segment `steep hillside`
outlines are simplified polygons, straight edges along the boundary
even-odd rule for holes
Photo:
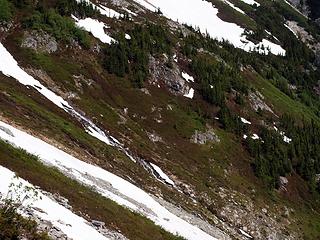
[[[320,239],[320,100],[320,29],[316,22],[307,18],[301,6],[281,0],[160,0],[52,0],[48,1],[20,0],[0,0],[0,229],[8,229],[0,238],[65,239],[136,239],[140,240],[181,239],[197,240],[230,239]],[[309,5],[313,19],[318,19],[315,2]],[[7,214],[8,202],[11,212]]]

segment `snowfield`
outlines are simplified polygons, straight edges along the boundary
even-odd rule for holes
[[[91,32],[94,37],[98,38],[101,42],[105,43],[110,44],[113,42],[115,42],[115,40],[105,33],[105,28],[108,28],[105,23],[99,21],[91,18],[79,19],[74,16],[71,17],[75,20],[75,23],[78,27],[83,29],[86,31]]]
[[[155,223],[171,233],[180,235],[190,240],[210,240],[217,239],[202,230],[180,218],[170,212],[147,193],[129,182],[99,167],[84,162],[66,153],[43,141],[0,121],[0,138],[15,146],[25,150],[29,153],[37,156],[44,164],[55,167],[65,174],[88,186],[92,187],[102,195],[122,205],[147,217]],[[86,239],[96,239],[91,237]]]
[[[59,229],[70,238],[77,240],[86,240],[90,239],[99,240],[108,240],[96,230],[92,227],[89,224],[85,219],[76,215],[69,210],[64,207],[51,199],[38,190],[37,189],[38,196],[36,197],[29,196],[34,193],[25,191],[26,192],[19,191],[18,193],[12,192],[12,188],[9,186],[13,183],[16,187],[17,185],[22,184],[19,190],[28,187],[34,189],[34,186],[24,180],[20,178],[15,177],[15,173],[1,166],[0,167],[0,192],[3,196],[2,201],[5,196],[10,196],[10,200],[11,199],[18,201],[23,199],[27,194],[30,198],[26,201],[22,202],[24,207],[30,207],[34,214],[43,220],[51,222],[53,226]],[[7,193],[11,190],[12,193]],[[18,194],[22,194],[19,197]]]
[[[258,50],[259,53],[267,54],[270,52],[276,55],[285,55],[286,51],[279,45],[271,42],[265,39],[261,43],[255,44],[244,37],[245,29],[233,23],[226,22],[222,20],[217,16],[219,10],[210,3],[202,0],[147,0],[149,1],[141,0],[133,0],[148,9],[154,12],[158,9],[169,19],[198,28],[204,34],[208,33],[211,37],[220,41],[225,40],[229,42],[238,48],[240,48],[246,51],[254,51]],[[254,3],[259,4],[251,0],[246,0],[246,3]],[[262,44],[265,50],[261,51]]]

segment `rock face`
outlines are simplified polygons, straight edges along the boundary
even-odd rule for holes
[[[161,59],[155,59],[154,57],[150,56],[149,61],[149,68],[150,76],[149,82],[150,84],[158,86],[163,85],[167,86],[170,92],[176,95],[180,95],[182,96],[189,93],[190,88],[185,80],[181,77],[181,73],[180,70],[175,62],[172,62],[172,66],[168,68],[168,63],[171,61],[166,57],[168,56],[163,55]]]
[[[259,92],[258,91],[256,92],[250,92],[249,95],[249,99],[251,107],[256,111],[260,110],[259,109],[271,112],[272,113],[274,113],[270,107],[262,100],[264,100],[264,96]]]
[[[218,136],[216,135],[212,129],[210,129],[205,132],[201,132],[197,130],[196,130],[194,134],[191,138],[190,141],[197,144],[201,144],[202,145],[207,143],[208,142],[220,142],[220,140]]]
[[[52,53],[57,51],[58,49],[58,44],[55,38],[50,36],[50,35],[42,31],[32,31],[30,32],[25,32],[21,46],[22,47],[26,48],[30,48],[38,52]]]

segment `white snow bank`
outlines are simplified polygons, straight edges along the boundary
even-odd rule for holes
[[[190,88],[188,94],[186,94],[183,96],[188,98],[193,99],[194,95],[194,89],[192,88]]]
[[[251,125],[251,122],[242,117],[240,118],[242,123]]]
[[[261,4],[253,0],[240,0],[246,3],[247,4],[252,5],[256,4],[257,6],[261,6],[259,5]]]
[[[82,183],[93,188],[102,195],[120,204],[145,216],[166,230],[174,234],[178,234],[187,239],[192,240],[211,240],[216,239],[195,226],[178,217],[170,212],[147,193],[129,182],[99,167],[83,162],[76,158],[50,145],[43,141],[0,121],[0,138],[7,141],[14,146],[21,148],[32,154],[37,155],[41,161],[48,165],[54,166],[62,172],[67,174]],[[96,239],[91,236],[89,239]]]
[[[115,42],[115,40],[105,33],[105,28],[107,28],[106,24],[97,20],[91,18],[79,19],[74,16],[72,16],[75,21],[75,22],[78,27],[83,29],[89,32],[91,32],[94,37],[98,38],[101,42],[109,44],[113,42]]]
[[[231,2],[227,0],[224,0],[222,1],[231,7],[235,10],[243,14],[246,14],[244,11],[237,7]]]
[[[154,169],[161,179],[162,179],[167,183],[173,186],[175,185],[173,181],[163,172],[161,168],[156,165],[157,164],[150,163],[151,167]]]
[[[188,82],[194,82],[194,78],[187,73],[183,72],[182,73],[182,77]]]
[[[36,215],[41,219],[48,221],[55,227],[59,229],[70,238],[78,240],[86,240],[90,239],[101,240],[105,240],[107,239],[96,230],[88,224],[86,220],[76,215],[69,210],[64,207],[43,194],[37,189],[38,197],[29,197],[33,194],[32,192],[22,191],[25,187],[34,189],[34,186],[26,181],[20,178],[15,177],[15,173],[1,166],[0,167],[0,192],[4,197],[8,195],[12,198],[10,199],[21,201],[26,195],[29,196],[28,201],[23,201],[22,203],[24,207],[31,207],[32,211]],[[18,184],[22,184],[20,189],[18,193],[12,192],[12,187],[9,186],[14,183],[14,186],[21,186]],[[11,193],[7,193],[11,190]]]
[[[259,51],[259,53],[267,54],[270,52],[277,55],[285,55],[286,51],[280,46],[264,39],[261,43],[255,44],[244,37],[245,29],[233,23],[226,22],[222,20],[217,16],[219,10],[207,1],[197,0],[150,0],[146,1],[142,0],[135,0],[137,3],[154,12],[159,8],[165,16],[175,21],[196,27],[198,27],[203,34],[208,34],[213,38],[215,38],[220,41],[224,40],[228,41],[236,47],[248,51],[253,51],[263,45],[266,49],[271,48],[267,51]]]

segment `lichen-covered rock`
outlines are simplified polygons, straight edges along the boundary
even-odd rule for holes
[[[57,51],[58,49],[58,44],[55,38],[43,31],[38,31],[32,30],[34,31],[26,31],[23,38],[22,42],[21,47],[28,48],[30,48],[38,52],[52,53]]]

